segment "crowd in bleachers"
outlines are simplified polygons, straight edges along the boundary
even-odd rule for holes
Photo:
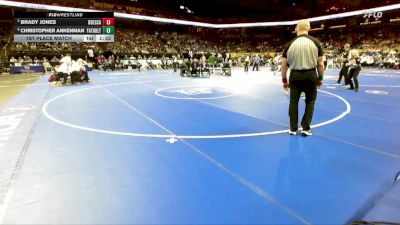
[[[147,30],[136,31],[127,28],[116,30],[116,41],[112,43],[20,43],[9,43],[10,56],[14,56],[18,63],[22,61],[26,64],[34,63],[35,59],[28,59],[36,57],[41,58],[41,61],[45,61],[39,53],[44,53],[49,58],[63,54],[82,52],[81,56],[86,55],[88,49],[94,49],[97,56],[107,51],[116,56],[111,63],[106,60],[101,61],[111,65],[116,64],[116,68],[131,66],[135,68],[140,67],[137,61],[131,60],[133,58],[142,62],[156,57],[160,60],[164,57],[166,62],[175,56],[179,59],[188,58],[195,58],[199,60],[202,55],[208,58],[213,54],[223,56],[221,62],[227,62],[225,55],[229,55],[232,66],[245,66],[246,56],[250,57],[250,65],[257,52],[261,56],[260,65],[274,65],[271,61],[275,54],[281,52],[284,46],[294,35],[289,33],[287,36],[277,33],[268,37],[258,38],[252,33],[246,34],[246,30],[242,30],[240,34],[235,36],[234,32],[217,31],[215,35],[199,35],[195,32],[175,32]],[[391,68],[399,68],[400,38],[396,35],[397,29],[390,32],[383,32],[385,27],[374,29],[371,33],[364,30],[349,30],[343,29],[339,31],[310,33],[322,41],[329,63],[329,67],[340,67],[339,53],[345,43],[350,43],[352,47],[360,50],[363,66],[369,66]],[[155,68],[171,67],[173,63],[163,63],[159,62],[160,66],[155,65]],[[152,63],[147,62],[148,66],[152,68]],[[92,63],[99,64],[98,60]],[[54,64],[50,59],[50,64]],[[126,60],[127,56],[130,60]]]
[[[60,42],[34,43],[29,43],[23,42],[21,43],[14,43],[11,48],[12,51],[21,52],[39,51],[44,52],[54,52],[56,53],[62,51],[84,51],[88,49],[89,48],[93,48],[94,44],[81,42],[81,43],[74,42],[70,43],[71,42],[64,43]]]
[[[215,56],[221,55],[222,59],[221,62],[227,62],[225,55],[229,55],[232,66],[244,66],[246,57],[254,58],[256,53],[260,53],[261,60],[260,65],[272,65],[271,60],[275,53],[274,48],[269,46],[267,42],[263,42],[259,44],[251,46],[250,44],[230,42],[224,43],[213,42],[209,40],[197,39],[191,35],[172,33],[121,32],[117,32],[117,41],[114,43],[109,43],[104,46],[103,52],[111,51],[116,57],[110,64],[120,65],[123,69],[129,63],[136,68],[138,63],[131,60],[149,60],[155,58],[169,60],[175,55],[178,59],[189,58],[195,58],[199,59],[203,54],[208,59],[214,52]],[[393,68],[398,69],[399,65],[399,49],[395,50],[399,45],[399,39],[392,40],[384,40],[367,45],[354,46],[360,48],[362,62],[363,66],[371,66],[385,68]],[[61,55],[59,51],[66,51],[75,52],[81,50],[85,52],[89,49],[99,49],[100,47],[94,44],[72,43],[14,43],[11,49],[14,51],[14,55],[18,55],[18,58],[10,59],[10,62],[16,60],[19,62],[32,63],[34,64],[41,60],[30,59],[29,57],[18,53],[41,52],[52,52],[57,56]],[[324,43],[330,67],[340,67],[340,61],[338,53],[345,42],[334,42],[328,41]],[[164,63],[163,68],[168,64]]]
[[[392,27],[380,26],[373,29],[361,29],[355,30],[345,29],[329,33],[324,32],[316,36],[320,39],[324,46],[324,48],[331,62],[331,65],[336,66],[340,63],[340,54],[337,53],[343,48],[345,43],[350,43],[352,48],[359,49],[362,66],[399,69],[400,51],[400,38],[398,35],[399,29],[393,26]]]
[[[218,52],[237,52],[256,51],[256,48],[252,48],[248,43],[244,42],[226,41],[227,42],[221,40],[217,41],[210,39],[196,37],[195,35],[185,34],[179,34],[175,32],[134,32],[127,30],[122,31],[120,30],[116,32],[116,42],[107,44],[106,49],[112,51],[117,54],[153,54],[157,53],[168,54],[177,54],[185,52],[192,52],[195,54],[208,54]]]
[[[261,64],[266,64],[271,58],[271,52],[280,52],[283,46],[286,41],[273,40],[273,42],[264,41],[255,43],[245,39],[241,39],[241,42],[222,39],[215,41],[208,39],[199,38],[192,35],[163,32],[146,33],[142,32],[119,31],[117,34],[117,41],[114,43],[107,44],[106,49],[112,51],[117,55],[126,54],[138,54],[147,57],[157,53],[175,55],[180,55],[184,58],[185,54],[200,55],[204,54],[208,56],[212,54],[241,53],[236,56],[231,57],[233,64],[243,66],[245,57],[242,53],[261,53]],[[369,35],[359,32],[355,32],[350,37],[348,32],[335,36],[332,34],[315,35],[322,41],[331,66],[336,67],[340,67],[339,53],[345,43],[351,43],[353,48],[360,49],[362,62],[363,66],[372,66],[384,68],[398,68],[400,48],[400,38],[395,36],[393,38],[383,37],[382,30],[378,30],[374,35]],[[275,43],[281,43],[278,47]]]

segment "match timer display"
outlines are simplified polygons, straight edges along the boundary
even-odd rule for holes
[[[14,42],[114,42],[115,25],[114,14],[111,12],[15,12]]]

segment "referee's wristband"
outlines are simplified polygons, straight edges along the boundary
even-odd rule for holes
[[[282,81],[285,85],[286,83],[287,85],[288,81],[286,77],[282,77]]]
[[[319,81],[322,81],[323,79],[323,74],[320,74],[319,77]]]

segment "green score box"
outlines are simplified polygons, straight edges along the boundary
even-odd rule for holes
[[[104,26],[102,27],[103,31],[102,29],[103,32],[101,33],[106,34],[114,34],[114,26]]]

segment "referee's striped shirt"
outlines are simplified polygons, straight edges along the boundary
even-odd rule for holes
[[[319,41],[315,38],[306,34],[298,36],[288,43],[285,47],[283,54],[283,58],[287,58],[290,70],[307,70],[316,68],[318,63],[318,57],[323,57],[323,50]]]

